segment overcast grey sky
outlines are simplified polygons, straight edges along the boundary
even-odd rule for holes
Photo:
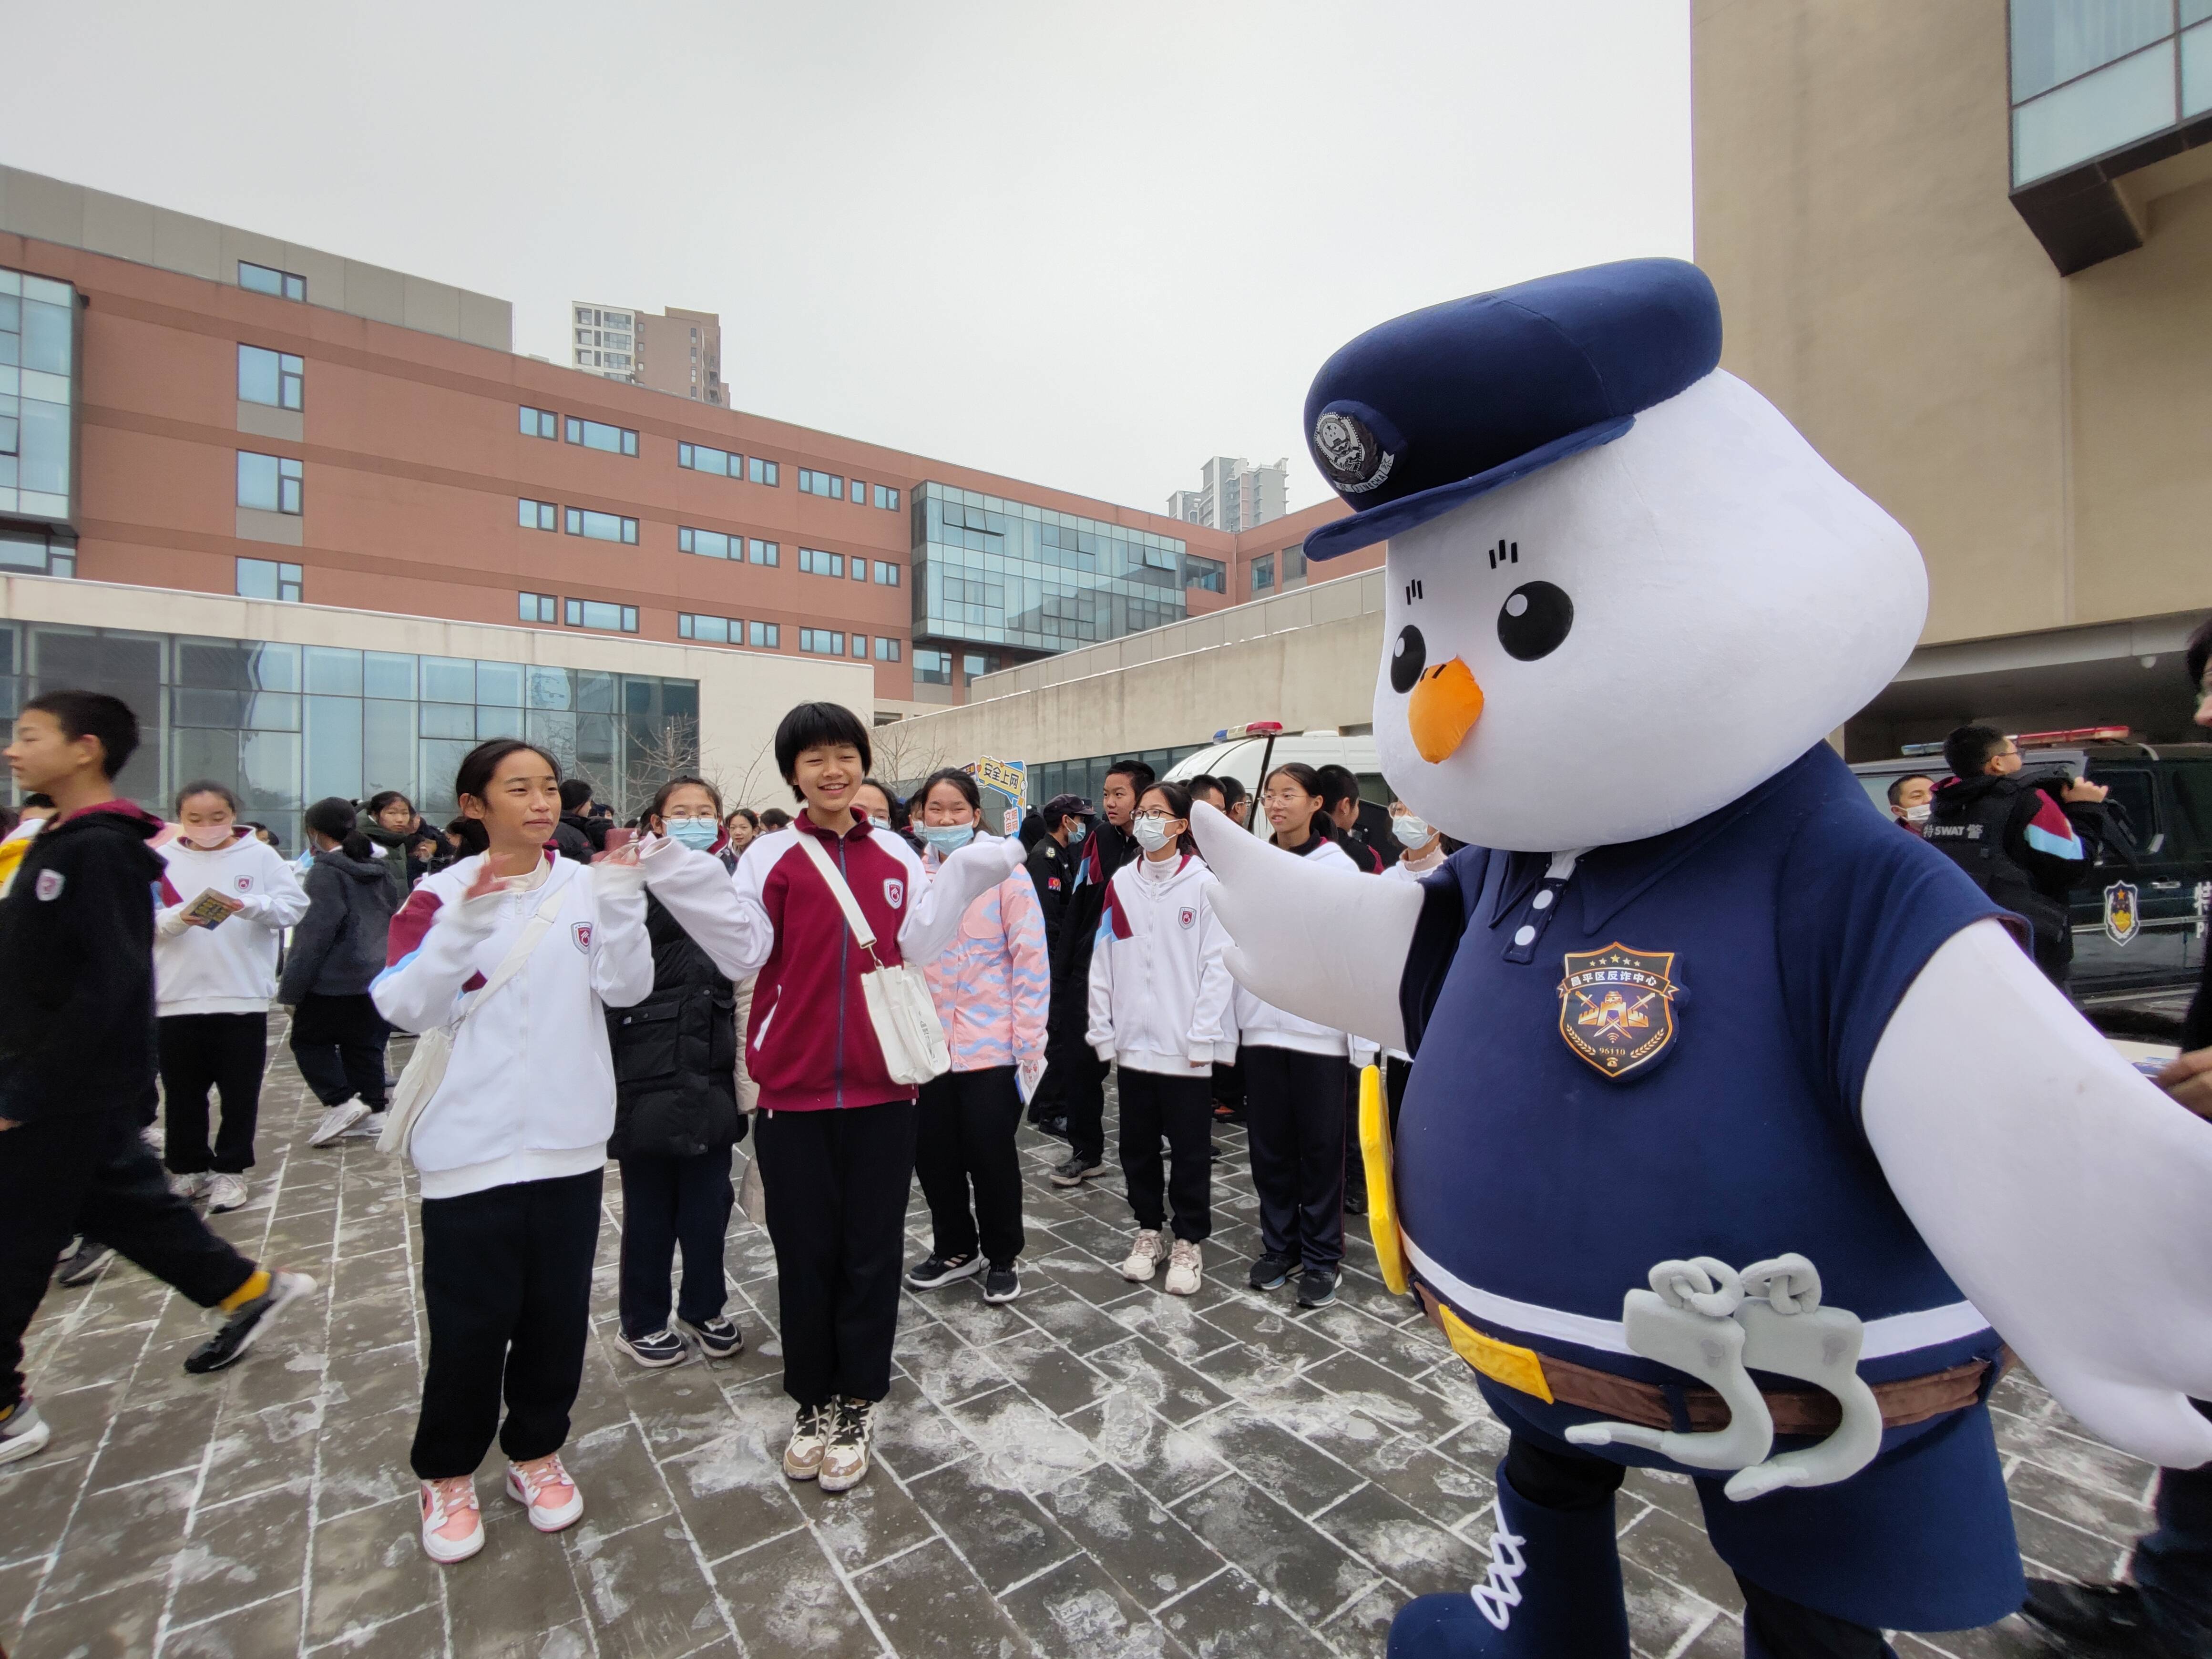
[[[1325,356],[1359,330],[1407,308],[1616,256],[1691,252],[1688,15],[1684,0],[1119,0],[1105,7],[1011,0],[781,4],[489,0],[368,6],[0,0],[9,66],[0,79],[0,161],[511,299],[518,349],[565,361],[569,300],[720,311],[725,376],[738,407],[1155,510],[1214,453],[1291,459],[1294,507],[1325,494],[1297,432],[1304,389]]]

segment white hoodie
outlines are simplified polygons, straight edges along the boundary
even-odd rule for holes
[[[454,1196],[507,1184],[580,1174],[603,1166],[615,1115],[615,1084],[604,1009],[634,1006],[652,991],[653,971],[641,869],[550,858],[522,886],[463,902],[484,860],[477,854],[420,881],[392,924],[392,961],[370,988],[380,1012],[400,1030],[419,1033],[453,1021],[472,1000],[465,995],[494,975],[553,886],[562,902],[525,967],[460,1026],[444,1078],[414,1130],[409,1149],[425,1200]]]
[[[1346,1056],[1350,1047],[1345,1032],[1310,1022],[1264,1002],[1239,984],[1235,993],[1234,1012],[1244,1046],[1276,1048],[1325,1055]],[[1315,841],[1302,855],[1314,866],[1362,874],[1349,855],[1334,842],[1320,836],[1316,830]],[[1311,942],[1316,951],[1340,951],[1352,947],[1352,941],[1342,939],[1316,939]]]
[[[1187,854],[1174,860],[1152,861],[1141,856],[1117,871],[1109,884],[1090,969],[1088,1041],[1101,1057],[1133,1070],[1176,1076],[1208,1074],[1213,1063],[1235,1061],[1237,1031],[1231,1019],[1232,982],[1223,957],[1228,939],[1212,908],[1211,894],[1216,880],[1202,860]]]
[[[154,951],[157,987],[157,1014],[264,1013],[276,989],[276,967],[281,934],[306,915],[308,898],[291,866],[250,830],[240,826],[233,838],[214,851],[203,850],[179,836],[156,849],[167,866],[160,888]],[[210,890],[240,902],[245,908],[211,929],[185,923],[184,908]]]

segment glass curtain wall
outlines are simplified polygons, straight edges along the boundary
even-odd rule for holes
[[[468,659],[0,622],[0,711],[11,721],[25,697],[61,688],[101,690],[128,702],[142,720],[143,745],[118,781],[118,791],[166,815],[173,790],[194,778],[214,778],[238,792],[248,817],[270,825],[289,853],[298,851],[304,805],[329,795],[358,801],[383,788],[404,791],[427,817],[441,823],[457,812],[453,785],[459,759],[481,739],[516,735],[543,744],[625,819],[642,809],[666,775],[697,766],[699,693],[696,681]]]
[[[1006,646],[1034,653],[1054,653],[1179,621],[1186,616],[1186,544],[1182,540],[930,483],[915,490],[912,502],[915,638]]]
[[[2016,187],[2063,171],[2212,110],[2212,0],[2009,0],[2014,179]]]

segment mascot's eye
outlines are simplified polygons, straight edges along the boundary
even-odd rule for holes
[[[1418,627],[1409,625],[1402,629],[1396,641],[1390,665],[1390,682],[1394,690],[1402,695],[1413,690],[1425,665],[1425,642]]]
[[[1573,622],[1573,604],[1568,593],[1549,582],[1534,581],[1515,589],[1505,600],[1498,617],[1498,635],[1505,652],[1516,659],[1528,661],[1542,658],[1556,649],[1568,635]]]

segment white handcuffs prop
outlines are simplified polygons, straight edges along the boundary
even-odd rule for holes
[[[1864,1331],[1858,1316],[1839,1308],[1821,1309],[1820,1274],[1808,1258],[1793,1253],[1753,1264],[1741,1273],[1713,1257],[1662,1261],[1650,1270],[1650,1290],[1631,1290],[1624,1298],[1624,1333],[1632,1352],[1695,1377],[1718,1394],[1731,1411],[1726,1429],[1685,1433],[1611,1421],[1572,1426],[1565,1437],[1573,1444],[1632,1444],[1694,1468],[1737,1470],[1723,1488],[1731,1500],[1746,1501],[1782,1488],[1821,1486],[1844,1480],[1870,1462],[1880,1449],[1883,1426],[1879,1402],[1856,1370]],[[1769,1456],[1775,1432],[1769,1410],[1749,1372],[1754,1369],[1812,1382],[1838,1400],[1842,1418],[1837,1429],[1814,1446]]]

